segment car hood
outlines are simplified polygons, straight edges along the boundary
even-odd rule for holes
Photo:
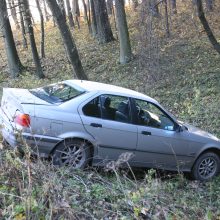
[[[187,127],[187,128],[189,132],[198,136],[200,136],[204,138],[213,139],[211,140],[218,141],[220,144],[220,139],[215,136],[212,134],[205,131],[201,129],[186,123],[180,123],[182,124]]]

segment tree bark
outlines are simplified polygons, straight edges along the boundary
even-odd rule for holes
[[[18,21],[16,9],[16,4],[15,6],[14,0],[8,0],[9,8],[10,8],[12,17],[16,26],[16,29],[19,30],[20,28],[19,22]]]
[[[50,15],[49,14],[47,10],[47,7],[45,1],[46,0],[42,0],[43,2],[44,13],[46,21],[48,22],[49,20]]]
[[[169,22],[168,11],[167,0],[164,0],[165,14],[166,29],[166,36],[169,37],[170,37],[170,31]]]
[[[177,12],[176,0],[170,0],[171,2],[171,7],[173,14],[176,14]]]
[[[74,23],[72,12],[70,4],[70,2],[71,1],[67,0],[66,1],[67,14],[68,18],[70,27],[74,28],[73,27],[75,26]]]
[[[45,46],[43,45],[45,45],[44,41],[45,43],[45,38],[44,23],[44,19],[42,11],[40,5],[39,0],[35,0],[36,2],[37,7],[39,12],[40,17],[41,31],[41,45],[40,49],[41,53],[41,58],[45,58]]]
[[[97,38],[98,31],[97,28],[97,24],[95,12],[94,0],[90,0],[91,8],[91,25],[93,37]]]
[[[23,12],[23,5],[22,0],[18,0],[19,9],[20,21],[21,30],[22,34],[23,44],[23,48],[27,49],[28,47],[26,36],[26,32],[24,23]]]
[[[217,41],[208,23],[208,21],[207,21],[205,16],[203,7],[202,2],[201,0],[197,0],[196,2],[198,15],[199,18],[209,39],[215,50],[220,54],[220,45]]]
[[[108,15],[112,15],[113,7],[113,0],[107,0],[107,9]]]
[[[32,53],[32,54],[36,69],[36,73],[39,78],[43,78],[45,77],[42,69],[40,61],[39,56],[37,49],[35,40],[33,27],[31,17],[29,6],[28,0],[23,0],[23,5],[25,13],[25,18],[26,26],[28,30],[30,42]]]
[[[8,66],[9,64],[10,73],[12,77],[17,77],[21,71],[22,67],[22,65],[19,58],[15,44],[12,31],[8,16],[7,9],[6,1],[4,0],[0,0],[0,29],[3,35],[5,48],[7,56]]]
[[[128,28],[127,23],[125,10],[124,5],[124,0],[115,0],[116,17],[117,21],[118,30],[119,34],[120,48],[120,63],[123,64],[127,63],[131,60],[132,56],[130,41],[129,36]]]
[[[114,39],[110,24],[108,17],[107,11],[106,4],[105,0],[94,0],[94,4],[96,20],[97,22],[97,32],[98,30],[97,38],[100,43],[106,43],[114,40]]]
[[[213,8],[214,0],[206,0],[206,6],[208,10],[209,11],[213,11]]]
[[[87,0],[87,4],[86,2],[87,6],[87,10],[88,18],[90,26],[91,33],[92,33],[91,20],[91,7],[90,0]]]
[[[154,17],[159,17],[160,13],[159,15],[159,10],[157,1],[155,0],[149,0],[148,8],[149,7],[151,12]],[[141,2],[144,3],[146,6],[144,7],[147,7],[147,2],[147,1],[145,0]]]
[[[79,22],[80,13],[78,0],[72,0],[73,14],[75,18],[76,24],[77,22],[78,29],[80,29],[80,20]]]
[[[84,14],[87,24],[89,32],[89,33],[93,32],[91,30],[91,25],[87,12],[87,7],[85,1],[86,0],[82,0],[83,5],[84,9]]]
[[[114,27],[116,31],[115,32],[116,38],[118,41],[118,32],[117,34],[118,30],[116,19],[116,17],[115,13],[116,15],[114,5],[112,9],[112,14],[114,25]]]
[[[57,1],[62,13],[64,16],[65,22],[66,20],[66,13],[65,9],[64,0],[57,0]]]
[[[81,61],[79,57],[78,51],[73,38],[71,34],[70,30],[60,9],[56,1],[52,0],[47,0],[48,5],[53,15],[61,34],[63,41],[69,60],[72,65],[74,72],[77,77],[77,78],[86,80],[88,79],[87,76],[84,71],[82,66]]]

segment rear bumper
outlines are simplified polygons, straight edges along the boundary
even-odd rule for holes
[[[4,140],[9,143],[9,145],[15,148],[17,146],[16,133],[14,128],[13,127],[12,123],[8,117],[7,119],[7,117],[4,112],[3,112],[1,108],[0,109],[0,118],[1,132]]]
[[[14,148],[18,145],[15,135],[6,129],[5,128],[1,128],[1,132],[3,137],[3,141],[4,139],[10,146]]]
[[[57,144],[63,140],[63,139],[48,136],[40,135],[32,135],[28,133],[22,133],[22,140],[23,144],[27,144],[35,154],[39,155],[41,157],[48,157],[51,153]]]
[[[17,131],[13,126],[13,125],[4,113],[0,107],[0,113],[1,133],[3,137],[3,138],[11,147],[16,148],[24,148],[26,145],[30,147],[33,153],[38,155],[42,157],[48,157],[53,150],[54,148],[61,140],[63,139],[54,137],[42,135],[33,135],[30,133],[26,133],[21,131]]]
[[[30,148],[33,154],[36,154],[40,156],[41,157],[47,157],[50,155],[54,148],[62,139],[51,137],[44,136],[40,135],[33,135],[26,133],[24,133],[17,135],[11,132],[8,132],[6,129],[2,128],[1,131],[3,138],[11,147],[16,148],[25,148],[25,146],[31,147]]]

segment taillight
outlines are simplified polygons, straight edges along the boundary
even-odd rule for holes
[[[15,123],[16,123],[24,127],[29,127],[30,125],[30,116],[27,114],[20,114],[16,116],[15,119]]]

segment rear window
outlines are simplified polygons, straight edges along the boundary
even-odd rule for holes
[[[41,99],[52,104],[57,104],[65,102],[74,98],[86,92],[82,88],[75,86],[73,87],[68,85],[64,83],[56,83],[58,84],[54,84],[47,86],[35,89],[33,89],[29,90],[29,92]]]

